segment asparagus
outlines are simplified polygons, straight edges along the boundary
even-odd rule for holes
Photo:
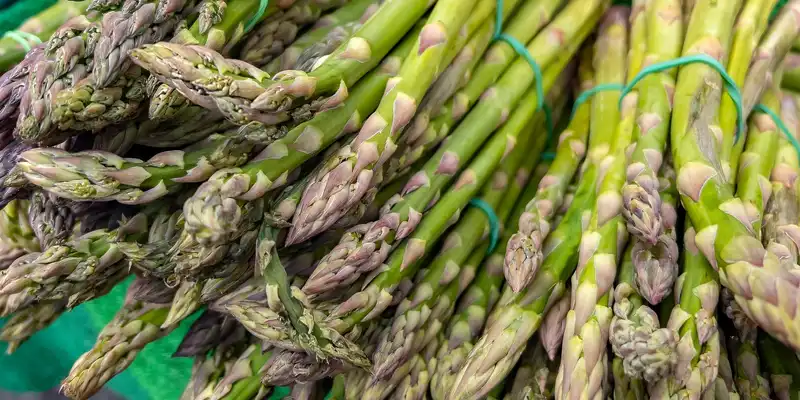
[[[558,363],[548,358],[546,351],[540,343],[533,343],[525,352],[521,357],[510,391],[505,396],[504,400],[545,399],[553,397],[553,389],[558,366]]]
[[[76,83],[73,87],[60,91],[56,96],[51,113],[51,121],[62,131],[79,130],[98,131],[105,127],[129,120],[134,119],[142,108],[146,99],[145,85],[146,77],[141,68],[135,66],[128,69],[106,87],[100,88],[87,78]]]
[[[64,0],[56,2],[24,22],[15,30],[32,35],[42,41],[46,40],[55,32],[57,28],[63,24],[69,19],[84,13],[89,3],[88,1],[72,1]],[[24,46],[20,43],[9,36],[0,39],[0,71],[6,71],[14,67],[14,65],[23,60],[30,49],[40,43],[26,38],[23,40],[28,43],[28,47]]]
[[[118,229],[112,231],[101,229],[89,233],[64,244],[50,247],[42,253],[31,253],[36,256],[21,265],[7,269],[0,278],[0,295],[20,294],[33,298],[54,300],[68,297],[76,291],[80,291],[87,284],[91,285],[95,281],[102,282],[103,274],[111,273],[122,267],[119,263],[123,256],[116,248],[114,242],[118,240],[135,240],[146,231],[148,218],[146,212],[138,214],[129,220],[123,221]]]
[[[414,284],[414,288],[408,297],[399,304],[392,325],[386,330],[374,355],[373,382],[389,377],[397,367],[408,361],[410,357],[422,350],[452,314],[458,294],[467,288],[486,251],[479,243],[492,227],[484,212],[478,209],[469,209],[450,231],[436,259],[432,261],[422,279]],[[498,223],[502,223],[508,216],[529,174],[527,170],[518,170],[524,157],[541,153],[544,143],[542,139],[532,139],[529,134],[523,134],[518,143],[485,185],[480,198],[497,211]],[[542,120],[534,125],[534,131],[541,129]],[[468,268],[459,267],[467,261]],[[476,251],[481,256],[472,256]],[[518,178],[511,183],[512,176]]]
[[[244,43],[240,52],[240,60],[259,66],[264,66],[274,57],[282,53],[287,46],[295,41],[298,31],[306,25],[310,24],[319,19],[322,13],[332,8],[339,7],[346,4],[346,0],[299,0],[291,7],[284,11],[268,17],[249,34]]]
[[[98,217],[104,214],[108,214],[108,210],[100,205],[88,203],[74,203],[43,191],[36,191],[31,194],[28,210],[28,219],[32,230],[41,245],[41,249],[35,251],[44,250],[52,246],[64,243],[80,228],[80,232],[86,232],[79,220],[87,216],[91,213]]]
[[[97,392],[106,382],[129,366],[143,347],[167,334],[170,330],[163,330],[158,327],[166,316],[170,298],[166,297],[157,303],[137,301],[127,296],[122,307],[100,333],[96,342],[92,349],[82,355],[73,366],[69,374],[62,383],[62,389],[67,396],[74,398],[88,398]]]
[[[8,346],[6,350],[7,354],[11,354],[18,349],[20,345],[36,333],[44,329],[57,319],[66,309],[66,301],[52,301],[50,302],[42,302],[23,309],[15,313],[4,325],[0,331],[0,340],[8,342]]]
[[[321,262],[315,273],[305,286],[306,293],[313,294],[323,289],[328,290],[347,284],[378,267],[386,258],[395,244],[413,233],[422,216],[422,212],[437,197],[437,193],[453,178],[453,173],[458,170],[460,161],[469,159],[506,114],[523,97],[522,84],[533,75],[529,65],[520,59],[494,87],[490,89],[479,104],[451,136],[449,142],[434,154],[422,169],[413,175],[400,195],[401,199],[393,205],[392,209],[375,222],[354,228],[357,240],[344,241]],[[589,32],[574,32],[580,30],[566,23],[574,13],[558,20],[540,35],[542,44],[528,46],[533,49],[543,49],[537,53],[543,58],[555,51],[545,38],[562,31],[566,24],[576,36],[564,33],[570,40],[571,47],[568,52],[562,52],[545,72],[543,85],[546,90],[551,87],[577,45]],[[575,7],[564,11],[579,11],[586,25],[593,26],[596,17],[586,10]],[[596,10],[604,7],[601,1],[593,4]],[[348,271],[347,275],[339,276],[339,271]]]
[[[545,311],[563,294],[565,282],[575,266],[584,212],[595,201],[595,178],[599,173],[599,162],[607,153],[612,136],[612,129],[602,124],[596,124],[593,118],[591,130],[597,133],[590,142],[580,184],[565,216],[545,242],[543,263],[531,285],[516,293],[509,287],[505,287],[501,299],[488,320],[483,335],[476,343],[454,382],[449,399],[471,398],[487,393],[504,379],[518,359],[527,342],[537,329]],[[616,97],[611,93],[598,93],[592,106],[594,114],[608,116],[607,109],[616,110]],[[598,84],[605,83],[611,79],[619,79],[617,69],[606,66],[604,70],[595,69]],[[600,54],[595,55],[597,61],[604,60]]]
[[[437,106],[438,101],[430,101],[428,105],[432,110],[419,109],[400,141],[398,152],[390,161],[387,174],[390,178],[400,171],[407,169],[447,136],[457,123],[478,100],[481,94],[502,75],[503,71],[516,59],[517,55],[510,45],[503,41],[496,41],[480,58],[464,88],[446,98],[447,93],[436,93],[432,91],[430,95],[447,102],[442,106]],[[540,2],[525,2],[514,13],[514,17],[509,25],[504,29],[505,34],[518,40],[522,43],[527,43],[549,23],[564,0],[551,0]],[[457,71],[459,67],[457,61],[450,67]],[[458,61],[463,60],[459,54]],[[508,12],[503,16],[510,16]]]
[[[317,59],[328,55],[337,48],[376,11],[378,4],[373,0],[358,0],[349,3],[323,17],[307,32],[299,37],[286,48],[280,56],[273,59],[263,69],[273,75],[281,71],[289,69],[299,69],[305,72],[310,72]]]
[[[737,19],[728,58],[726,69],[737,86],[741,87],[745,84],[751,64],[758,64],[753,58],[762,36],[768,27],[768,19],[776,3],[774,0],[746,1]],[[737,124],[738,111],[732,99],[727,95],[722,98],[719,111],[720,125],[722,130],[721,157],[723,169],[733,182],[737,171],[730,169],[737,165],[737,161],[732,161],[733,157],[739,157],[741,146],[735,149],[734,143],[737,132],[736,122]],[[742,131],[740,135],[746,135]],[[774,70],[773,66],[770,71]]]
[[[678,195],[675,180],[675,172],[671,161],[671,157],[668,153],[667,162],[662,165],[659,178],[660,184],[660,211],[662,232],[654,245],[634,238],[633,259],[635,270],[635,280],[638,293],[651,304],[657,304],[670,294],[678,275],[678,262],[679,252],[676,232]]]
[[[623,189],[623,210],[628,229],[636,238],[652,246],[656,245],[664,231],[662,221],[658,174],[663,161],[669,125],[669,120],[677,70],[672,69],[646,76],[639,86],[638,118],[641,122],[635,127],[639,137],[631,156],[631,160],[626,172],[628,182]],[[647,12],[647,51],[643,65],[648,65],[673,59],[679,56],[684,30],[679,2],[671,0],[662,0],[649,5]]]
[[[509,234],[515,230],[515,224],[524,209],[525,204],[532,198],[535,192],[535,187],[532,183],[542,178],[542,174],[532,177],[530,184],[526,185],[522,182],[515,180],[515,185],[520,191],[525,186],[525,191],[516,199],[503,198],[502,209],[509,209],[513,205],[506,202],[517,200],[512,213],[504,218],[508,222],[509,226],[500,242],[501,244],[487,259],[483,268],[478,269],[478,273],[472,282],[458,302],[437,353],[437,368],[431,379],[431,393],[434,399],[444,399],[451,387],[456,374],[460,368],[473,345],[473,341],[480,333],[483,327],[486,315],[492,309],[498,298],[503,279],[500,269],[501,258],[504,251],[504,245]],[[473,252],[467,265],[479,264],[482,253]]]
[[[527,285],[535,275],[542,259],[541,247],[550,230],[552,220],[563,202],[567,187],[575,174],[586,151],[586,143],[589,127],[589,114],[592,101],[587,101],[576,110],[567,128],[560,134],[555,158],[543,180],[538,183],[539,189],[518,221],[518,231],[512,235],[508,241],[504,263],[504,273],[511,288],[518,292]],[[592,85],[592,72],[587,58],[591,57],[591,51],[583,50],[579,68],[580,86],[581,90],[588,90]]]
[[[759,400],[766,400],[770,399],[770,389],[769,382],[765,378],[761,376],[759,356],[757,352],[755,342],[740,341],[734,338],[728,337],[728,346],[734,356],[734,366],[736,387],[739,394],[745,398]]]
[[[800,90],[800,54],[793,52],[789,52],[786,56],[781,65],[783,72],[782,86],[788,89],[795,90],[795,91]]]
[[[132,242],[117,242],[117,247],[125,256],[131,267],[135,268],[146,276],[152,275],[170,281],[172,285],[176,284],[172,278],[175,265],[169,257],[168,251],[174,244],[181,232],[183,225],[179,210],[171,214],[164,213],[155,217],[148,232],[146,243]]]
[[[790,50],[792,41],[800,34],[800,28],[795,21],[795,16],[800,10],[800,1],[792,0],[785,5],[767,30],[766,34],[756,50],[741,91],[744,111],[742,118],[748,117],[758,102],[781,62]],[[731,156],[731,171],[736,173],[738,157],[744,144],[744,140],[738,140]]]
[[[682,270],[677,282],[675,292],[675,304],[671,312],[664,332],[674,336],[670,340],[675,346],[661,346],[661,355],[657,362],[666,364],[659,368],[670,368],[672,373],[661,377],[659,380],[648,382],[648,391],[653,398],[670,398],[670,396],[686,396],[690,398],[698,398],[713,382],[718,372],[720,347],[720,340],[715,315],[719,294],[719,285],[716,274],[698,247],[696,231],[687,217],[684,238],[684,246]]]
[[[13,200],[0,210],[0,236],[6,244],[22,249],[28,252],[35,252],[40,250],[40,245],[34,231],[29,222],[29,217],[28,209],[29,201],[25,200]]]
[[[622,109],[619,114],[611,113],[591,119],[593,124],[608,124],[616,128],[615,137],[602,162],[603,170],[597,180],[598,194],[592,209],[587,229],[582,235],[579,248],[580,260],[572,284],[574,302],[566,318],[567,326],[564,335],[562,361],[556,381],[555,396],[573,397],[586,392],[589,397],[601,396],[604,390],[602,381],[591,380],[590,376],[606,376],[609,371],[604,349],[600,344],[606,342],[612,314],[609,304],[609,291],[613,283],[618,261],[620,233],[622,201],[621,191],[625,181],[626,151],[632,140],[638,92],[634,91],[622,98]],[[606,41],[599,43],[600,51],[622,58],[628,45],[626,41],[627,25],[624,20],[627,9],[616,9],[609,13],[603,34],[607,35]],[[642,23],[643,19],[631,14],[632,35],[642,34],[635,25]],[[619,66],[619,71],[613,81],[619,82],[626,72],[625,66]],[[631,76],[637,73],[641,65],[631,65],[628,72]],[[631,47],[631,52],[643,51],[641,48]]]
[[[263,386],[259,380],[258,372],[266,363],[272,355],[272,352],[269,348],[259,344],[251,344],[239,357],[235,362],[231,368],[220,381],[217,385],[212,394],[212,398],[228,400],[253,398],[260,399],[266,398],[270,391],[269,386]]]
[[[16,122],[18,118],[23,97],[25,97],[28,89],[28,83],[27,79],[30,72],[44,57],[44,46],[40,45],[35,47],[26,54],[25,58],[0,77],[0,120],[4,121],[0,130],[0,147],[3,151],[8,145],[14,141],[14,133]]]
[[[253,224],[259,224],[262,214],[250,212],[261,197],[269,190],[282,186],[287,180],[289,172],[296,168],[332,143],[339,137],[355,130],[360,126],[361,117],[374,109],[388,80],[397,70],[402,51],[410,48],[401,45],[385,62],[382,68],[372,73],[359,84],[345,103],[340,107],[325,111],[310,121],[299,125],[280,139],[268,146],[249,163],[238,169],[227,169],[213,175],[184,205],[184,213],[189,231],[184,240],[200,243],[226,243],[246,228],[242,225],[252,223],[240,216],[253,215]],[[234,186],[242,190],[233,191]],[[406,44],[414,43],[407,39]]]
[[[147,161],[123,158],[111,153],[96,151],[72,153],[53,148],[42,148],[32,149],[21,154],[22,161],[17,166],[29,181],[59,196],[79,201],[84,200],[117,201],[128,204],[138,204],[150,202],[169,193],[177,184],[203,182],[219,169],[241,165],[247,162],[250,156],[286,133],[286,127],[265,127],[252,125],[245,127],[232,129],[221,134],[214,135],[183,150],[172,150],[159,153]]]
[[[781,343],[768,335],[760,335],[758,341],[758,352],[763,355],[772,386],[773,392],[778,400],[795,400],[800,399],[800,360],[791,356],[791,350],[782,345]]]
[[[694,64],[679,71],[676,106],[674,110],[671,131],[678,186],[683,203],[698,233],[698,246],[720,272],[720,282],[731,290],[742,309],[767,332],[791,345],[800,347],[800,330],[796,329],[799,324],[793,323],[797,306],[786,297],[768,295],[769,288],[796,288],[800,283],[784,271],[774,253],[766,251],[753,233],[750,218],[729,211],[744,206],[741,199],[735,198],[726,184],[725,176],[715,167],[719,162],[715,155],[706,153],[699,143],[713,143],[714,132],[708,128],[717,126],[717,111],[720,94],[713,82],[720,82],[717,72],[703,65]],[[690,24],[686,50],[695,51],[695,42],[707,43],[707,30],[718,25],[720,38],[728,38],[738,3],[714,4],[700,2],[696,7]],[[725,54],[723,47],[712,49],[714,54]],[[704,18],[712,11],[713,19]]]
[[[126,0],[121,11],[112,11],[103,15],[99,37],[93,53],[95,64],[92,69],[92,77],[95,85],[99,88],[110,86],[115,79],[126,69],[129,62],[126,56],[130,50],[146,44],[158,42],[163,39],[174,30],[181,18],[180,14],[186,9],[190,8],[196,3],[192,0],[176,0],[140,1]]]
[[[289,244],[301,242],[327,229],[337,221],[359,201],[370,188],[369,182],[373,179],[374,169],[379,168],[394,152],[397,140],[415,113],[418,105],[442,67],[445,56],[454,46],[455,37],[473,6],[482,4],[477,0],[443,0],[437,2],[426,22],[412,50],[398,73],[387,86],[387,90],[374,113],[367,118],[357,136],[347,145],[318,173],[307,187],[286,239]]]

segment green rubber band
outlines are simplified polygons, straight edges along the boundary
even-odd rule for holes
[[[260,21],[264,14],[269,4],[269,0],[260,0],[259,8],[256,12],[252,17],[245,27],[245,32],[248,32],[254,28],[256,24]]]
[[[599,92],[610,91],[621,91],[624,89],[624,85],[615,83],[607,83],[603,84],[599,84],[588,89],[580,93],[580,94],[574,101],[573,107],[571,112],[570,121],[576,113],[578,108],[583,104],[591,97]]]
[[[496,247],[499,240],[500,228],[500,222],[498,217],[491,205],[490,205],[480,198],[474,198],[469,201],[469,204],[478,208],[486,214],[490,227],[490,244],[486,254],[491,254]]]
[[[534,73],[534,82],[537,95],[537,110],[544,110],[547,122],[548,136],[548,141],[552,140],[554,132],[550,110],[544,100],[544,95],[543,80],[541,68],[524,45],[515,38],[502,32],[503,26],[503,0],[497,0],[495,18],[495,29],[492,41],[502,41],[508,44],[520,56],[528,62]]]
[[[780,130],[795,149],[798,154],[798,157],[800,157],[800,144],[797,140],[790,132],[788,128],[779,116],[772,110],[763,104],[757,104],[754,109],[768,115],[776,124]]]
[[[27,53],[32,49],[31,42],[32,42],[38,45],[42,43],[41,39],[35,35],[30,33],[16,30],[8,31],[2,37],[7,37],[15,41],[22,46],[22,47]]]
[[[650,65],[644,68],[633,78],[629,84],[624,87],[620,96],[619,105],[621,109],[623,98],[646,76],[650,74],[659,72],[676,67],[693,63],[703,63],[715,69],[721,76],[725,84],[726,91],[737,107],[737,130],[735,136],[737,142],[744,129],[744,115],[742,99],[740,91],[733,79],[727,72],[724,66],[714,58],[704,54],[700,54],[681,57],[663,62]]]

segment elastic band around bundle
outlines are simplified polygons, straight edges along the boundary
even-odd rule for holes
[[[15,41],[22,46],[22,47],[27,53],[32,49],[31,42],[32,42],[38,45],[42,43],[41,39],[37,36],[30,33],[16,30],[8,31],[2,36],[7,37]]]
[[[792,145],[797,153],[800,158],[800,144],[797,140],[791,133],[788,128],[779,116],[772,110],[763,104],[757,104],[754,109],[768,115],[774,122],[787,139]]]
[[[615,83],[606,83],[604,84],[599,84],[588,89],[582,92],[574,101],[573,108],[571,113],[570,120],[573,118],[576,113],[578,108],[583,104],[591,97],[599,92],[612,91],[620,91],[624,90],[624,85]]]
[[[537,110],[544,110],[548,132],[547,141],[548,145],[553,139],[554,133],[554,129],[550,107],[544,102],[544,90],[542,80],[543,80],[541,68],[524,45],[515,38],[502,32],[503,26],[503,0],[497,0],[495,18],[495,30],[492,41],[502,41],[506,43],[520,56],[528,62],[534,73],[534,83],[537,96]],[[555,157],[549,152],[545,152],[542,157]]]
[[[469,201],[469,205],[477,207],[486,214],[490,228],[490,244],[487,250],[487,254],[491,254],[498,244],[500,231],[500,221],[492,206],[480,198],[474,198]]]
[[[260,0],[259,8],[257,10],[245,27],[245,32],[250,32],[261,19],[266,11],[270,0]]]
[[[681,57],[663,62],[650,65],[642,69],[622,90],[619,101],[619,107],[621,108],[624,97],[646,76],[652,73],[657,73],[668,69],[693,63],[703,63],[715,69],[721,76],[725,84],[726,91],[737,107],[737,129],[735,137],[737,142],[744,129],[744,113],[741,93],[734,80],[727,72],[723,65],[714,58],[704,54],[699,54]]]

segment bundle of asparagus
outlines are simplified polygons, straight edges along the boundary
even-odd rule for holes
[[[260,399],[291,385],[291,398],[367,399],[758,398],[800,399],[800,361],[785,356],[800,350],[800,265],[800,195],[795,184],[800,167],[800,56],[790,53],[800,34],[800,0],[788,1],[770,18],[778,0],[634,0],[629,8],[603,0],[93,0],[35,47],[0,77],[1,211],[0,316],[11,316],[0,332],[10,352],[75,306],[100,297],[133,276],[124,304],[63,381],[64,394],[85,400],[130,365],[145,346],[166,336],[193,313],[202,311],[173,356],[195,359],[183,399]]]

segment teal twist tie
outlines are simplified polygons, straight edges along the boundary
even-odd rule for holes
[[[37,45],[42,43],[41,39],[37,36],[30,33],[16,30],[8,31],[2,37],[7,37],[15,41],[22,46],[25,52],[29,52],[32,48],[31,43],[35,43]]]
[[[244,31],[247,32],[251,31],[255,26],[261,19],[265,12],[269,4],[269,0],[260,0],[259,8],[257,9],[255,13],[247,24]]]
[[[582,92],[574,101],[573,107],[571,113],[570,120],[572,119],[580,106],[586,102],[589,98],[593,96],[599,92],[610,91],[620,91],[624,90],[624,85],[615,83],[606,83],[597,85]]]
[[[792,145],[800,158],[800,143],[790,132],[788,128],[779,116],[772,110],[763,104],[757,104],[754,109],[758,111],[768,115],[775,123],[786,138]]]
[[[492,206],[480,198],[474,198],[469,201],[469,205],[477,207],[486,214],[490,228],[490,244],[487,250],[487,254],[491,254],[496,247],[499,240],[500,230],[500,221]]]
[[[535,78],[534,84],[537,95],[537,110],[544,110],[548,133],[545,148],[548,148],[554,137],[554,127],[550,108],[544,101],[544,93],[541,68],[524,45],[515,38],[502,32],[503,16],[503,0],[497,0],[495,18],[495,30],[492,41],[502,41],[506,43],[520,56],[528,62],[534,72]],[[551,159],[555,156],[550,152],[546,152],[541,156],[545,159]]]
[[[742,97],[739,89],[731,76],[727,72],[724,66],[718,61],[712,57],[704,54],[685,56],[675,59],[650,65],[644,68],[623,88],[620,96],[619,105],[621,109],[623,98],[646,76],[652,73],[656,73],[676,67],[693,63],[703,63],[715,69],[721,76],[724,82],[727,93],[737,107],[737,130],[735,136],[737,142],[745,128],[743,119],[744,115]]]

